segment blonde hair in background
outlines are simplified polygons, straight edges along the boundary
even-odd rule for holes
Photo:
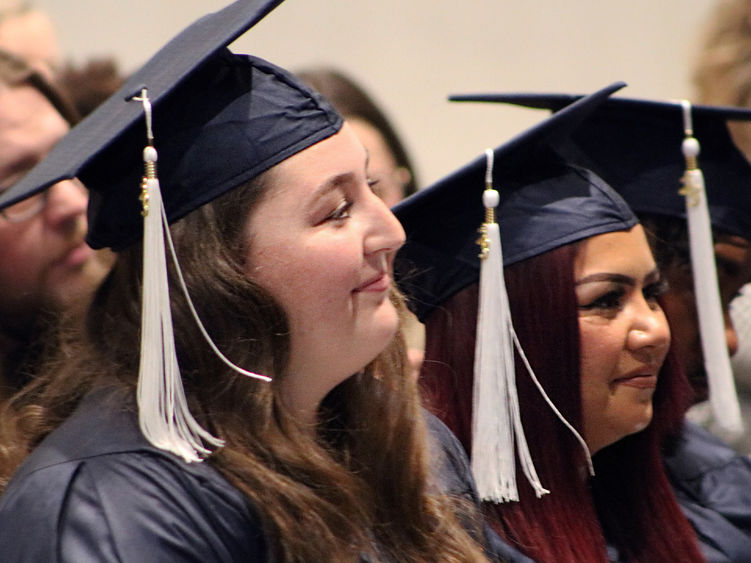
[[[20,0],[0,0],[0,47],[25,59],[32,67],[43,75],[49,80],[53,79],[62,62],[63,57],[55,27],[51,18],[46,12],[33,6],[31,2]]]
[[[696,90],[695,101],[699,103],[730,106],[751,107],[751,0],[720,0],[716,5],[707,22],[693,72],[693,83]],[[734,122],[728,124],[734,139],[745,155],[751,159],[751,125],[743,122]]]

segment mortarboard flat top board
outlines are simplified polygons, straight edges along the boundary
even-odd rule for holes
[[[593,170],[619,191],[637,213],[647,213],[685,218],[685,200],[678,192],[686,164],[680,147],[684,138],[683,109],[679,102],[612,97],[597,108],[571,136],[571,144],[561,151],[572,161]],[[734,143],[727,126],[728,121],[751,121],[751,110],[743,108],[701,105],[691,105],[693,133],[700,143],[699,165],[704,175],[711,222],[716,229],[751,240],[751,164]],[[582,96],[572,94],[514,93],[451,95],[451,101],[470,101],[506,103],[558,112]]]
[[[225,192],[249,180],[293,154],[339,131],[343,120],[326,101],[285,70],[256,57],[231,54],[225,47],[263,18],[283,0],[238,0],[221,10],[204,16],[182,31],[133,74],[120,89],[60,141],[46,158],[19,182],[0,194],[0,208],[13,204],[66,178],[79,177],[90,191],[88,241],[91,246],[121,249],[139,239],[143,227],[138,197],[143,169],[142,151],[147,141],[143,103],[133,100],[145,87],[153,109],[154,143],[159,155],[157,166],[168,220],[174,221]]]
[[[570,165],[557,153],[557,149],[591,112],[625,84],[616,83],[579,100],[494,149],[493,183],[500,195],[497,217],[501,233],[504,265],[509,265],[575,241],[602,233],[630,229],[637,221],[631,209],[606,183],[586,169]],[[405,228],[408,240],[397,255],[396,274],[399,285],[409,298],[410,306],[423,321],[435,307],[460,290],[479,279],[478,230],[485,217],[482,196],[485,186],[486,157],[483,155],[437,182],[397,204],[393,210]]]

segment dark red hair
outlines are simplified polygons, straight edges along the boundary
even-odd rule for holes
[[[538,500],[523,476],[518,481],[520,502],[503,504],[485,503],[486,519],[501,536],[538,562],[607,561],[605,537],[629,561],[702,561],[693,530],[681,512],[662,466],[660,447],[661,442],[679,431],[690,398],[690,389],[671,348],[661,373],[654,399],[654,417],[648,428],[601,450],[594,458],[596,477],[587,480],[586,463],[581,446],[551,411],[517,357],[517,386],[527,441],[541,482],[552,492]],[[570,423],[582,433],[578,313],[573,274],[577,245],[572,243],[504,269],[514,327],[532,367],[549,396]],[[472,383],[477,297],[477,284],[458,292],[427,318],[425,359],[421,373],[421,384],[431,409],[455,432],[467,451],[471,451]],[[522,474],[517,462],[517,475]]]

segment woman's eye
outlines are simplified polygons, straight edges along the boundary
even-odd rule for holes
[[[624,290],[612,290],[585,304],[579,305],[579,309],[587,311],[592,310],[618,310],[622,305]]]
[[[352,202],[346,199],[341,201],[333,211],[327,218],[327,220],[331,220],[338,221],[350,218],[350,211],[352,206]]]

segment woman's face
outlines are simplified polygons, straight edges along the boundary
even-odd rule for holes
[[[630,230],[608,233],[581,241],[574,265],[581,345],[581,397],[585,439],[592,453],[646,427],[652,419],[652,398],[656,387],[658,375],[670,344],[670,331],[664,314],[656,299],[665,289],[640,224]]]
[[[663,268],[663,273],[670,286],[663,302],[666,311],[671,320],[676,347],[695,394],[695,403],[709,399],[709,392],[701,341],[694,288],[694,280],[690,264],[678,264]],[[742,287],[751,280],[751,243],[744,238],[724,233],[716,233],[714,237],[714,249],[721,304],[723,313],[725,337],[729,354],[734,355],[738,350],[739,344],[738,337],[730,315],[731,302],[739,293]]]
[[[363,368],[380,353],[393,337],[398,327],[397,312],[389,299],[394,255],[404,242],[404,231],[395,217],[369,186],[366,151],[346,124],[340,132],[296,154],[271,169],[268,174],[269,186],[265,196],[251,213],[246,228],[248,243],[247,275],[271,293],[285,311],[290,325],[290,362],[287,376],[282,384],[292,402],[304,414],[309,414],[331,388]]]

